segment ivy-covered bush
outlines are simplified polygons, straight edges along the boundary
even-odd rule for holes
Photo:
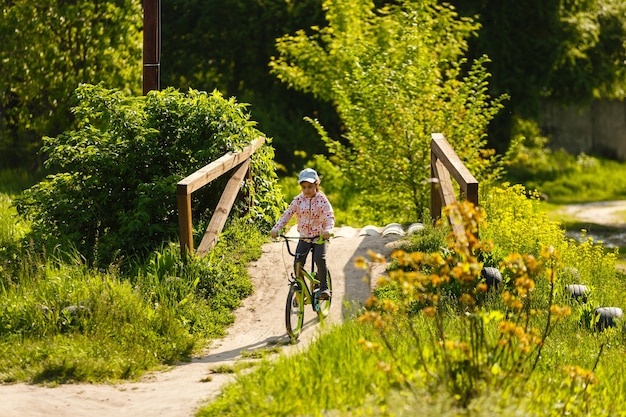
[[[255,127],[245,104],[237,103],[234,98],[226,99],[218,92],[209,93],[193,90],[184,93],[170,88],[163,91],[153,91],[145,96],[126,96],[122,92],[105,88],[101,85],[81,85],[75,92],[75,129],[53,138],[45,137],[43,150],[48,156],[47,167],[55,173],[26,191],[16,202],[19,212],[33,221],[32,230],[27,238],[38,247],[68,246],[76,249],[89,260],[105,264],[118,257],[142,257],[165,241],[177,239],[178,227],[176,199],[176,184],[191,173],[231,151],[240,150],[262,135]],[[251,196],[254,203],[250,211],[244,202],[237,203],[231,215],[235,217],[247,217],[262,229],[268,228],[285,205],[283,197],[275,186],[277,179],[274,169],[274,149],[266,144],[252,156],[252,177],[244,185],[244,192]],[[223,190],[227,178],[221,178],[193,194],[194,220],[201,221],[211,215]]]

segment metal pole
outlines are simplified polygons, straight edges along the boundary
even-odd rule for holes
[[[144,12],[143,52],[143,95],[147,94],[150,90],[160,90],[160,72],[161,24],[160,13],[161,7],[160,0],[143,0]]]

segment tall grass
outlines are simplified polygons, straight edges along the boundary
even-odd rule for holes
[[[232,312],[252,290],[246,267],[247,262],[258,257],[263,236],[248,223],[232,222],[210,256],[182,258],[178,244],[168,244],[154,253],[146,262],[123,270],[114,264],[101,271],[89,266],[81,255],[71,250],[44,254],[35,252],[21,241],[26,225],[11,206],[9,196],[0,193],[0,332],[0,382],[28,381],[52,384],[79,381],[94,382],[137,378],[148,370],[188,359],[194,351],[205,346],[208,340],[221,336],[234,319]]]
[[[570,156],[567,166],[573,167],[555,178],[542,178],[529,179],[526,183],[527,187],[538,189],[547,196],[550,202],[557,204],[567,204],[580,202],[599,201],[618,199],[626,199],[626,165],[616,161],[601,159],[583,155],[576,157]]]
[[[522,186],[489,189],[490,198],[484,203],[487,225],[473,230],[480,223],[480,215],[463,209],[460,214],[468,231],[466,243],[432,251],[438,239],[421,239],[407,243],[414,252],[396,251],[386,279],[381,282],[358,322],[349,321],[323,335],[305,352],[261,365],[256,371],[240,375],[216,401],[201,410],[200,416],[243,416],[252,413],[271,416],[308,415],[376,416],[381,415],[509,415],[560,416],[565,415],[626,416],[622,404],[626,402],[623,322],[602,331],[596,329],[595,306],[626,307],[623,303],[626,281],[614,268],[615,255],[591,241],[580,243],[566,238],[562,229],[537,208],[538,200],[528,199]],[[498,290],[489,290],[480,272],[485,259],[500,269],[504,279]],[[573,282],[586,284],[593,289],[587,303],[576,300],[567,293],[565,285]],[[480,240],[473,240],[479,230]],[[428,251],[420,253],[420,245]]]
[[[95,381],[137,377],[147,370],[164,363],[171,363],[190,355],[196,341],[172,309],[165,306],[151,305],[137,288],[114,273],[90,271],[77,256],[75,264],[57,263],[53,260],[41,261],[37,269],[21,276],[18,285],[4,286],[0,303],[0,380],[5,382],[16,381],[44,382]]]
[[[27,222],[20,218],[15,208],[11,205],[12,201],[8,194],[0,193],[0,288],[8,282],[13,282],[18,274],[21,266],[24,265],[20,260],[20,255],[21,241],[29,227]]]

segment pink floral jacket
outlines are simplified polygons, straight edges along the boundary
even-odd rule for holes
[[[296,215],[297,223],[297,229],[300,236],[305,237],[312,237],[321,235],[325,231],[331,233],[334,227],[335,222],[333,209],[325,194],[318,190],[313,198],[306,198],[302,193],[297,195],[272,229],[277,232],[284,228],[294,215]]]

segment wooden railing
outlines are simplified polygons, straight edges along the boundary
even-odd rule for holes
[[[199,256],[203,256],[214,247],[223,228],[245,178],[249,170],[251,155],[264,144],[265,139],[261,137],[255,140],[248,146],[241,151],[234,153],[230,152],[222,157],[198,170],[177,183],[177,200],[179,224],[179,233],[181,252],[184,256],[187,252],[194,253],[191,202],[191,194],[226,173],[233,172],[220,199],[201,242],[196,252]]]
[[[478,207],[478,182],[465,166],[442,134],[438,133],[434,133],[431,137],[431,186],[430,209],[431,216],[435,221],[441,217],[442,208],[456,202],[455,192],[450,175],[450,173],[459,185],[461,194],[460,198],[469,201]],[[450,218],[450,223],[455,235],[459,238],[464,235],[463,225],[455,222]]]

